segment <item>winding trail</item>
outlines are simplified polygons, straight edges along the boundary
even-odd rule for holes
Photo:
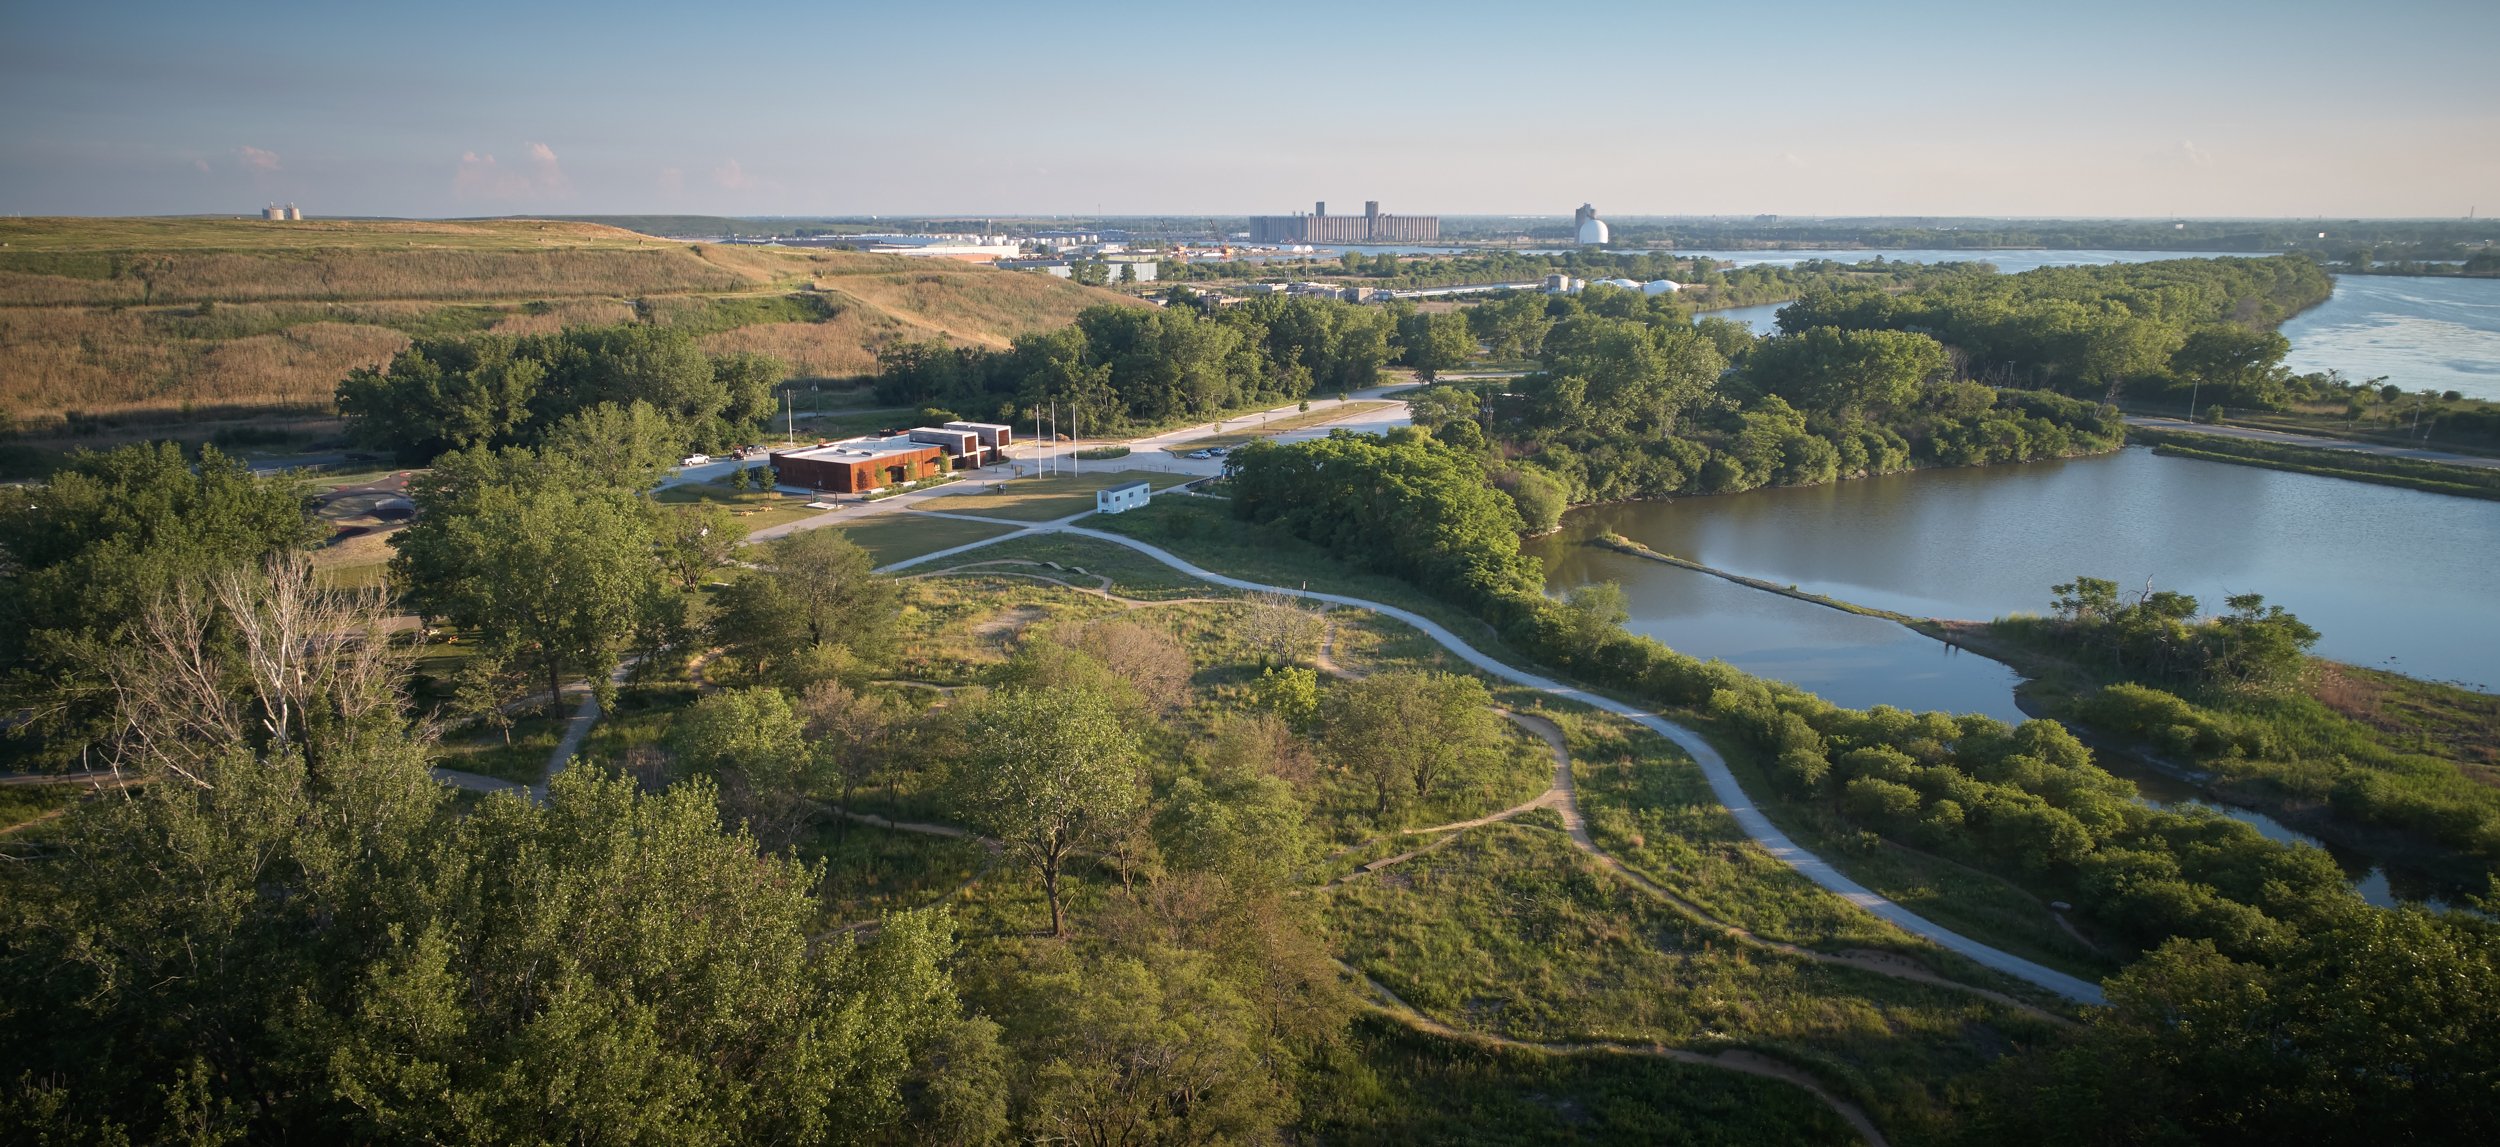
[[[1942,976],[1914,960],[1897,953],[1863,948],[1829,952],[1763,937],[1742,926],[1722,918],[1627,865],[1595,844],[1578,805],[1566,737],[1560,727],[1545,717],[1499,709],[1505,717],[1545,741],[1556,764],[1553,786],[1532,800],[1485,817],[1405,831],[1406,835],[1452,833],[1503,821],[1540,808],[1555,808],[1572,843],[1601,866],[1680,914],[1741,944],[1823,964],[1850,968],[1970,994],[2057,1026],[2074,1027],[2073,1021],[2006,994]],[[1430,851],[1429,847],[1363,865],[1355,875],[1367,874]]]
[[[1670,740],[1697,761],[1715,796],[1759,848],[1823,888],[1884,921],[1987,968],[2040,987],[2081,1004],[2102,1005],[2106,999],[2098,984],[1994,948],[1927,920],[1862,885],[1793,840],[1753,804],[1718,751],[1696,732],[1629,704],[1508,665],[1476,649],[1440,623],[1404,608],[1341,594],[1265,584],[1205,570],[1161,548],[1127,536],[1073,524],[1083,514],[1027,526],[1002,538],[1057,532],[1089,538],[1133,550],[1196,579],[1232,589],[1282,595],[1362,609],[1399,620],[1425,634],[1471,666],[1492,677],[1625,718]],[[961,547],[891,564],[890,572],[973,547]]]
[[[1337,965],[1350,977],[1360,981],[1375,996],[1374,1007],[1414,1030],[1474,1045],[1568,1054],[1608,1053],[1654,1057],[1773,1079],[1803,1089],[1827,1105],[1873,1147],[1888,1147],[1888,1141],[1861,1107],[1827,1089],[1810,1074],[1775,1058],[1737,1048],[1709,1054],[1657,1044],[1635,1044],[1604,1042],[1566,1043],[1539,1043],[1451,1027],[1413,1007],[1380,982],[1339,960]]]

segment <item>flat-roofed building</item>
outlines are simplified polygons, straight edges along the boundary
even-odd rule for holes
[[[1135,480],[1097,490],[1097,512],[1115,514],[1147,504],[1152,497],[1152,486],[1147,480]]]
[[[977,435],[983,445],[994,450],[1001,450],[1015,442],[1015,431],[1011,425],[963,421],[951,421],[944,424],[944,429],[969,431]]]
[[[770,453],[770,460],[780,484],[827,492],[864,493],[890,486],[945,474],[949,468],[949,457],[942,445],[914,440],[911,435],[849,439],[804,449]]]
[[[1381,213],[1377,201],[1367,201],[1362,216],[1328,216],[1322,200],[1311,214],[1251,217],[1249,238],[1255,243],[1404,243],[1437,241],[1439,222],[1437,216],[1403,216]]]

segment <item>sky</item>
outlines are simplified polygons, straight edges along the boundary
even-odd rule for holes
[[[1253,214],[1380,200],[1393,213],[1562,215],[1586,200],[1609,216],[1738,214],[2089,217],[2447,217],[2500,212],[2500,2],[2101,2],[1512,3],[1270,0],[1257,6],[1107,2],[691,3],[162,4],[0,3],[0,214],[244,213],[291,200],[314,216],[686,213],[736,215]]]

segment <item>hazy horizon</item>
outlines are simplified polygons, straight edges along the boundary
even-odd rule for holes
[[[279,2],[234,9],[124,3],[12,8],[0,18],[0,214],[239,214],[289,200],[316,216],[470,217],[515,214],[694,214],[731,216],[1244,215],[1307,210],[1312,201],[1450,216],[1561,215],[1586,200],[1611,217],[2448,219],[2500,210],[2500,74],[2480,53],[2500,32],[2500,4],[2119,4],[2044,13],[1939,1],[1880,9],[1816,1],[1751,12],[1711,6],[1595,3],[1523,17],[1516,8],[1471,4],[1340,6],[1285,2],[1235,14],[1132,4],[756,4],[700,10],[636,3],[555,11],[456,2],[375,12]]]

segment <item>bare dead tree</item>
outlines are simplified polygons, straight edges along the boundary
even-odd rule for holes
[[[273,558],[260,569],[228,571],[202,586],[185,586],[159,599],[138,618],[135,646],[107,666],[120,706],[121,727],[115,745],[116,768],[125,765],[205,785],[203,762],[241,750],[316,754],[313,726],[351,731],[397,709],[404,694],[409,658],[388,641],[386,600],[378,589],[337,590],[318,587],[307,559],[291,554]]]
[[[1318,612],[1296,597],[1271,591],[1254,594],[1246,599],[1247,608],[1235,631],[1263,660],[1276,665],[1295,665],[1307,659],[1317,647],[1324,629],[1324,621]]]

